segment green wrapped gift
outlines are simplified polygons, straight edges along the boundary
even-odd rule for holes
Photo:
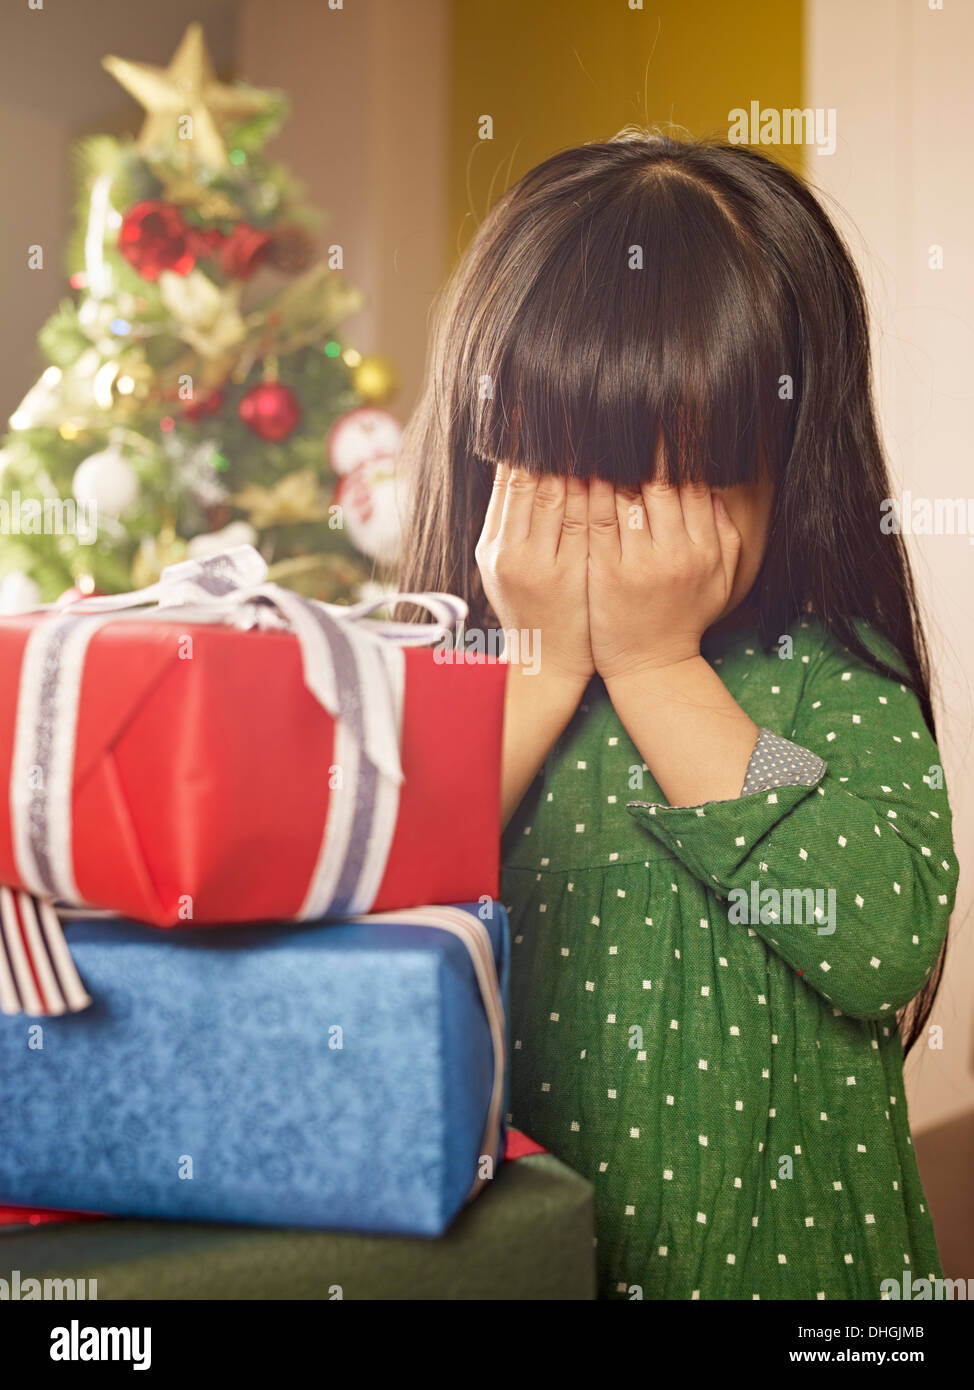
[[[536,1153],[504,1163],[488,1189],[462,1212],[444,1235],[436,1239],[280,1229],[119,1220],[69,1222],[0,1231],[0,1274],[9,1284],[15,1272],[22,1292],[26,1279],[89,1280],[83,1296],[99,1300],[158,1299],[535,1300],[583,1300],[595,1298],[593,1186],[547,1153]]]

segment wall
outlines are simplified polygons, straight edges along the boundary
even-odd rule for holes
[[[608,138],[627,123],[674,123],[699,136],[714,132],[727,138],[729,110],[758,99],[764,107],[801,106],[801,4],[759,0],[736,6],[707,0],[688,5],[679,0],[646,0],[643,9],[630,9],[623,0],[456,0],[451,54],[453,79],[450,112],[450,175],[449,230],[452,259],[504,187],[559,148]],[[478,120],[486,113],[494,119],[493,141],[478,139]],[[782,160],[798,168],[801,153],[795,148],[780,149]]]
[[[813,159],[809,171],[834,207],[864,276],[871,300],[878,395],[884,432],[898,486],[922,498],[971,496],[970,443],[974,428],[971,370],[974,356],[974,260],[970,231],[974,217],[974,192],[970,179],[969,131],[974,120],[974,90],[970,81],[970,55],[974,48],[974,6],[946,3],[942,11],[930,9],[926,0],[807,0],[806,99],[810,105],[836,107],[839,138],[835,156]],[[912,537],[912,552],[927,609],[940,690],[941,743],[962,874],[947,972],[932,1021],[944,1028],[944,1050],[916,1047],[906,1070],[911,1118],[917,1132],[974,1109],[974,941],[971,930],[974,806],[971,784],[974,719],[974,604],[971,600],[972,538],[957,536]],[[936,242],[944,247],[944,270],[928,269],[928,248]]]
[[[428,311],[442,280],[446,219],[445,115],[448,72],[448,0],[372,0],[333,11],[323,0],[242,0],[236,53],[238,73],[254,84],[286,88],[292,103],[292,117],[268,150],[306,183],[309,201],[332,216],[322,229],[321,244],[339,243],[344,247],[346,276],[369,296],[367,306],[343,325],[342,335],[362,351],[381,351],[395,361],[402,385],[390,408],[405,419],[417,397],[425,359]]]

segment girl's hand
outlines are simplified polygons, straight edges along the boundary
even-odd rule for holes
[[[670,666],[699,655],[701,636],[723,613],[731,595],[742,541],[719,496],[702,484],[680,488],[650,482],[637,491],[616,490],[611,483],[593,479],[589,485],[588,508],[589,548],[589,618],[593,658],[599,674],[606,680]]]
[[[540,632],[540,674],[557,678],[563,677],[582,688],[594,674],[587,605],[587,488],[584,482],[553,475],[539,476],[501,464],[497,470],[485,522],[475,553],[487,598],[504,629],[528,630],[533,643]]]

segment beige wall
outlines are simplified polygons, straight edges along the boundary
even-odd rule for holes
[[[974,5],[946,3],[941,12],[921,0],[807,0],[806,103],[837,108],[838,149],[832,157],[809,156],[808,172],[844,212],[839,216],[865,277],[872,304],[878,394],[886,439],[898,485],[919,497],[974,497],[970,442],[974,434],[974,257],[974,190],[971,183],[970,131],[974,122],[974,91],[970,79],[970,56],[974,50]],[[944,1027],[943,1051],[917,1047],[906,1071],[913,1129],[929,1128],[974,1108],[974,941],[969,920],[974,892],[974,596],[974,550],[967,535],[914,537],[912,550],[926,606],[940,688],[939,729],[962,874],[947,974],[932,1021]],[[944,270],[928,269],[928,248],[936,243],[944,247]]]
[[[321,232],[321,245],[342,244],[347,277],[367,294],[368,303],[342,330],[359,350],[384,352],[395,362],[403,385],[389,407],[404,420],[416,401],[424,364],[429,307],[442,281],[446,219],[446,113],[448,80],[449,0],[372,0],[366,5],[347,3],[342,11],[330,9],[325,0],[242,0],[237,47],[237,71],[253,84],[286,88],[292,103],[292,117],[268,151],[306,182],[309,201],[332,216]]]

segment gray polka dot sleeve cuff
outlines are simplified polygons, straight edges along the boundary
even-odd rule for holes
[[[784,786],[814,786],[820,781],[826,769],[826,763],[816,754],[765,728],[761,728],[749,762],[740,796],[744,796]]]

